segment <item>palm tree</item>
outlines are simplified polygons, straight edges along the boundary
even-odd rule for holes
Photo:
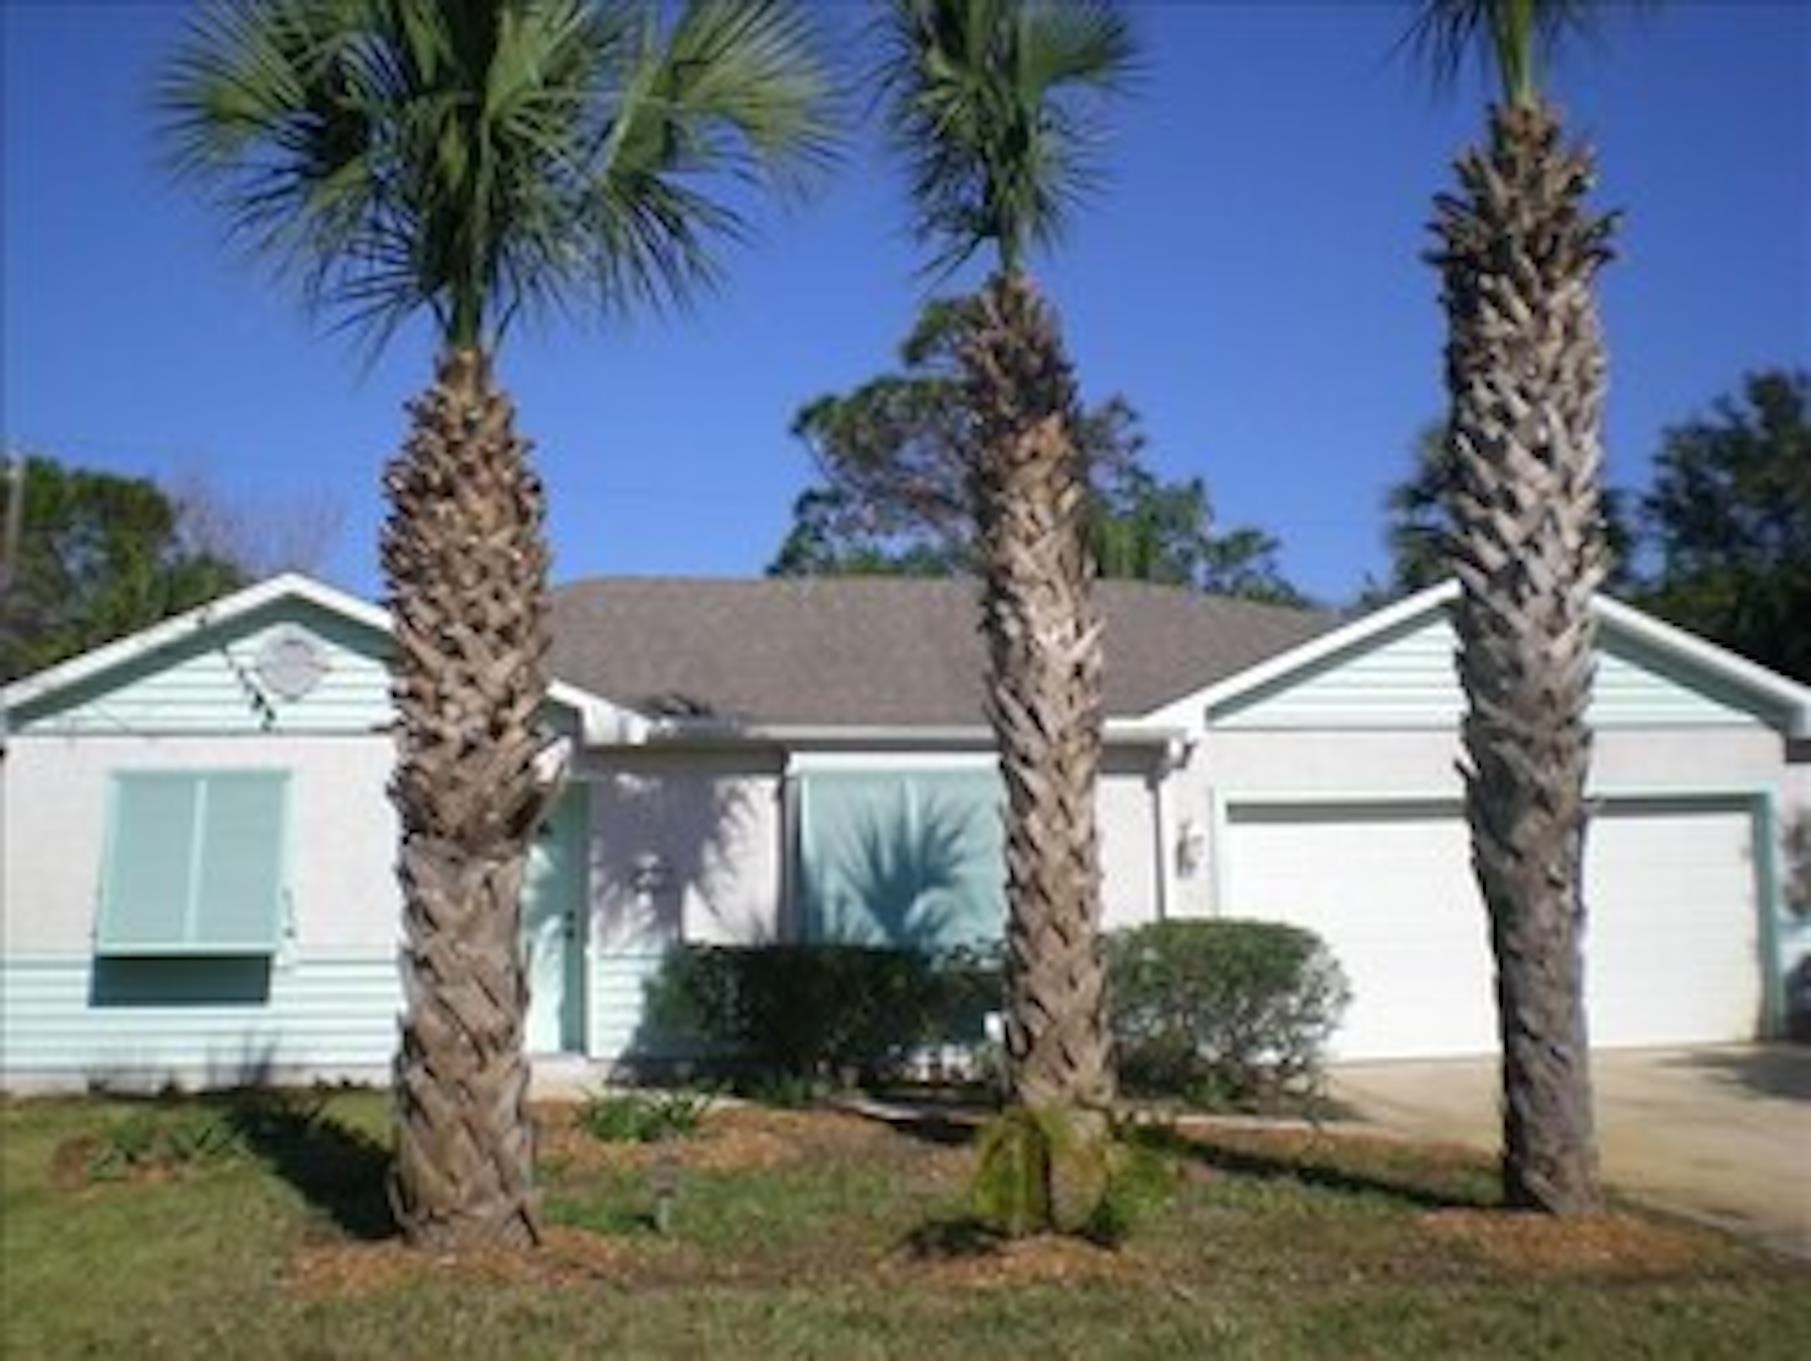
[[[554,788],[540,770],[549,634],[543,491],[492,362],[517,317],[584,298],[610,311],[684,298],[717,275],[713,248],[743,225],[733,207],[699,187],[716,175],[783,176],[826,148],[826,78],[802,20],[774,0],[691,0],[668,26],[656,6],[571,0],[240,0],[205,9],[171,68],[163,93],[177,165],[210,185],[235,232],[301,279],[307,298],[369,325],[379,345],[411,314],[429,314],[439,345],[435,383],[411,406],[412,433],[383,478],[391,502],[381,554],[393,624],[397,762],[390,792],[401,824],[405,1012],[394,1071],[397,1145],[390,1195],[409,1240],[436,1249],[538,1241],[523,1029],[527,992],[517,929],[526,850]]]
[[[1444,74],[1473,52],[1500,78],[1500,102],[1490,112],[1487,142],[1458,160],[1459,192],[1438,197],[1433,262],[1440,271],[1449,327],[1446,360],[1452,464],[1447,485],[1452,565],[1462,587],[1455,613],[1459,673],[1469,706],[1462,732],[1474,868],[1489,913],[1502,1057],[1504,1187],[1508,1204],[1567,1216],[1595,1212],[1602,1206],[1595,1144],[1584,989],[1583,863],[1591,734],[1586,722],[1596,653],[1592,600],[1608,566],[1600,488],[1607,361],[1592,286],[1609,253],[1613,217],[1595,215],[1584,201],[1595,176],[1589,152],[1563,143],[1559,116],[1539,90],[1542,58],[1586,17],[1583,0],[1426,0],[1414,35]]]
[[[1101,626],[1090,592],[1087,471],[1076,438],[1080,404],[1056,319],[1025,270],[1027,252],[1056,241],[1067,210],[1092,181],[1091,99],[1120,89],[1134,60],[1131,35],[1121,16],[1099,0],[893,0],[881,76],[893,142],[908,164],[919,238],[935,248],[934,268],[949,271],[988,247],[996,268],[970,309],[958,356],[975,438],[969,472],[982,560],[984,628],[989,652],[988,705],[1005,785],[1008,1099],[1028,1131],[1067,1125],[1079,1150],[1092,1154],[1103,1146],[1113,1089],[1099,937],[1099,863],[1095,803],[1103,716]],[[1070,1180],[1045,1149],[1039,1159],[1042,1208],[1018,1227],[1047,1228],[1072,1216],[1063,1200]],[[1070,1198],[1085,1216],[1091,1191]]]

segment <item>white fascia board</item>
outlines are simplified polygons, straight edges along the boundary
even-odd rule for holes
[[[1727,679],[1736,687],[1771,701],[1791,715],[1792,736],[1811,735],[1811,688],[1695,634],[1601,593],[1594,603],[1601,620],[1662,653]]]
[[[775,745],[820,745],[850,747],[900,746],[923,748],[962,746],[992,747],[996,741],[992,728],[984,725],[915,725],[743,724],[711,719],[674,719],[655,722],[649,729],[650,740],[674,743],[759,743]],[[1108,720],[1103,728],[1106,743],[1118,746],[1165,746],[1187,738],[1185,729],[1133,720]]]

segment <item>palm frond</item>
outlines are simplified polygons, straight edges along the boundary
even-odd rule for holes
[[[824,158],[833,142],[831,85],[811,27],[780,0],[690,0],[669,28],[655,5],[617,0],[215,0],[195,21],[159,92],[175,169],[209,185],[235,234],[300,282],[308,301],[385,337],[408,314],[427,309],[452,343],[492,342],[522,313],[571,308],[581,300],[609,309],[679,297],[716,275],[716,248],[742,234],[743,218],[714,182],[795,186],[804,168]]]
[[[1422,64],[1440,88],[1450,87],[1468,64],[1475,62],[1487,77],[1495,76],[1506,101],[1528,100],[1538,92],[1541,75],[1556,52],[1572,39],[1595,37],[1603,11],[1608,7],[1605,0],[1419,0],[1417,13],[1401,44]],[[1624,8],[1640,7],[1647,0],[1620,0]]]
[[[721,176],[796,191],[811,172],[832,158],[838,144],[834,115],[837,99],[827,65],[818,58],[819,39],[800,11],[770,0],[695,0],[663,40],[653,11],[633,4],[620,5],[614,14],[624,59],[613,85],[618,93],[583,205],[600,247],[592,261],[606,296],[656,305],[686,299],[696,288],[714,283],[718,273],[712,242],[743,238],[747,224],[736,206],[692,187],[706,177]]]
[[[998,249],[1003,269],[1017,269],[1030,245],[1049,245],[1060,237],[1068,212],[1098,184],[1103,98],[1123,91],[1135,68],[1135,44],[1124,16],[1105,0],[891,0],[876,84],[886,102],[889,135],[907,165],[917,236],[934,246],[933,272],[948,272],[989,243]]]

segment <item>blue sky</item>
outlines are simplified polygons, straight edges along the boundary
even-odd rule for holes
[[[1409,9],[1385,0],[1308,3],[1134,5],[1148,59],[1139,97],[1118,110],[1111,188],[1040,271],[1061,309],[1088,395],[1124,392],[1146,417],[1151,460],[1166,476],[1204,475],[1225,523],[1257,523],[1281,537],[1285,570],[1311,593],[1341,601],[1382,565],[1380,500],[1419,425],[1438,413],[1441,330],[1433,274],[1421,261],[1429,199],[1481,119],[1475,82],[1440,97],[1391,52]],[[3,377],[0,425],[9,444],[115,470],[210,480],[231,499],[336,498],[347,514],[326,574],[373,594],[380,466],[404,430],[403,404],[429,372],[429,336],[407,330],[369,367],[352,341],[303,316],[293,296],[223,245],[219,223],[159,171],[147,90],[183,25],[181,5],[7,3],[3,28]],[[860,145],[811,202],[765,215],[760,240],[732,255],[730,285],[691,316],[611,327],[554,327],[514,337],[502,362],[550,487],[557,573],[756,573],[773,553],[811,466],[786,429],[801,401],[868,376],[889,360],[923,296],[894,168]],[[1811,5],[1700,0],[1613,21],[1555,75],[1561,105],[1601,154],[1600,203],[1627,211],[1620,256],[1602,283],[1613,364],[1609,463],[1615,481],[1643,483],[1661,428],[1701,408],[1752,366],[1811,363]]]

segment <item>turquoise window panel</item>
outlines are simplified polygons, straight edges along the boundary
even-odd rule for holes
[[[122,952],[160,947],[183,938],[193,890],[194,843],[201,782],[188,774],[135,774],[115,780],[112,827],[100,928],[100,945]]]
[[[1000,780],[994,771],[935,772],[829,772],[802,777],[799,789],[799,858],[803,936],[806,941],[938,950],[999,939],[1005,912]]]
[[[129,772],[115,777],[96,951],[103,955],[263,954],[275,951],[281,932],[289,781],[282,771],[234,771],[226,772]]]
[[[234,944],[276,943],[280,921],[287,781],[263,772],[209,775],[203,787],[205,801],[194,910],[193,938],[199,943],[215,942],[218,949]]]

